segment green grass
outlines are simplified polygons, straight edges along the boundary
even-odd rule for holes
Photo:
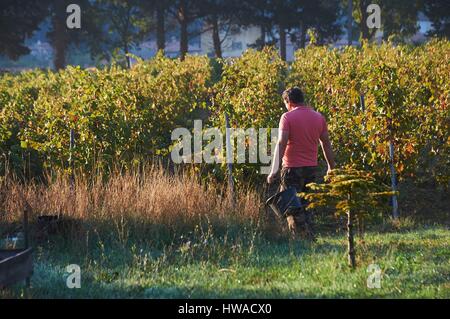
[[[211,231],[199,236],[177,238],[165,245],[129,238],[124,242],[96,239],[89,249],[82,248],[83,242],[72,243],[58,239],[35,249],[35,271],[30,289],[24,290],[22,283],[0,293],[0,298],[230,298],[450,298],[450,230],[443,226],[408,226],[407,230],[370,231],[365,234],[364,242],[357,240],[358,269],[352,270],[346,265],[345,234],[320,234],[316,243],[282,240],[270,240],[249,231],[233,236],[215,236]],[[65,267],[70,264],[79,264],[81,268],[81,289],[67,289]],[[382,271],[381,288],[368,289],[367,284],[367,266],[372,263],[378,264]]]

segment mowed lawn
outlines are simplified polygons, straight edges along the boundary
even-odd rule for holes
[[[315,243],[283,239],[269,240],[258,234],[244,230],[236,237],[224,235],[216,237],[211,233],[205,233],[201,236],[178,239],[167,245],[153,244],[149,241],[133,240],[132,236],[124,243],[98,240],[96,245],[87,251],[81,248],[83,243],[69,243],[57,240],[35,248],[35,272],[30,290],[24,290],[22,283],[0,293],[1,298],[210,298],[450,298],[450,230],[444,226],[419,226],[409,230],[379,232],[367,231],[363,241],[357,239],[357,270],[350,270],[346,262],[345,234],[321,234]],[[68,274],[65,267],[70,264],[79,264],[81,271],[81,288],[67,289],[66,282]],[[367,281],[375,268],[368,270],[370,264],[377,264],[381,271],[381,288],[368,288]]]

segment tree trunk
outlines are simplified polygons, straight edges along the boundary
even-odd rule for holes
[[[305,25],[303,21],[301,21],[300,24],[300,33],[301,31],[300,38],[300,48],[305,48],[306,44],[306,32]]]
[[[352,29],[353,19],[353,0],[347,0],[349,1],[348,5],[347,20],[348,18],[347,25],[348,46],[352,45],[353,41],[353,33]],[[363,0],[360,0],[360,4],[361,2]]]
[[[68,45],[68,36],[67,29],[65,23],[65,16],[66,18],[65,9],[65,5],[64,1],[57,1],[55,4],[55,14],[52,20],[53,27],[52,44],[54,52],[54,68],[57,70],[64,68],[66,64],[66,52]]]
[[[279,26],[280,48],[280,56],[283,61],[286,61],[286,31],[283,25],[280,24]]]
[[[348,261],[349,265],[353,268],[355,268],[356,264],[355,256],[354,237],[353,212],[352,214],[351,210],[347,212],[347,229],[348,249]]]
[[[220,36],[219,31],[219,25],[217,15],[213,15],[212,20],[212,29],[213,27],[212,34],[214,47],[215,55],[218,58],[222,58],[222,53]]]
[[[370,41],[374,34],[369,28],[367,25],[367,22],[368,14],[366,10],[369,4],[370,3],[363,0],[359,0],[359,8],[361,19],[360,23],[361,33],[360,38],[363,39],[368,40]]]
[[[301,48],[305,48],[306,46],[306,30],[303,30],[301,36],[300,44]]]
[[[260,49],[262,50],[264,47],[266,43],[265,44],[266,30],[264,25],[262,25],[260,26],[261,34],[260,42],[261,44]]]
[[[363,239],[364,241],[364,235],[365,229],[364,220],[362,216],[358,216],[357,221],[358,219],[358,235],[362,241]]]
[[[128,54],[129,52],[128,43],[125,43],[124,46],[124,50],[126,61],[127,67],[128,69],[131,68],[131,63],[130,58]]]
[[[180,0],[180,4],[178,13],[178,17],[180,25],[180,56],[181,60],[184,60],[186,55],[188,52],[188,16],[186,0]]]
[[[158,51],[160,50],[164,52],[165,46],[165,20],[163,3],[162,2],[158,2],[156,10],[156,19],[157,23],[156,27],[157,47]]]

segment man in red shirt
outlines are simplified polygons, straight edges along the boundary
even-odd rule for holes
[[[289,110],[281,116],[279,127],[279,135],[272,164],[271,173],[267,176],[267,181],[270,185],[275,179],[279,170],[280,162],[282,162],[281,179],[281,191],[290,187],[295,187],[298,193],[307,191],[305,185],[314,181],[318,163],[318,146],[321,145],[325,159],[328,165],[328,172],[335,167],[334,157],[329,137],[325,118],[320,114],[304,103],[304,99],[303,92],[297,87],[285,90],[282,95],[286,108]],[[312,236],[312,222],[311,215],[307,213],[303,208],[301,210],[288,214],[287,218],[289,229],[293,234],[296,234],[300,225],[304,225],[307,233]]]

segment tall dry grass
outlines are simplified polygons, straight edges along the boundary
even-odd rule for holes
[[[224,227],[231,224],[258,224],[261,219],[261,200],[257,193],[249,189],[237,193],[234,202],[224,186],[219,184],[202,182],[195,174],[188,172],[169,174],[159,166],[150,166],[139,172],[133,170],[124,172],[114,171],[105,182],[100,178],[90,179],[81,175],[75,178],[75,183],[72,188],[68,175],[48,176],[45,182],[32,182],[22,183],[8,176],[0,184],[0,226],[20,221],[26,200],[32,208],[30,218],[31,224],[41,215],[59,215],[60,220],[71,220],[83,225],[103,227],[107,230],[123,235],[137,229],[145,231],[147,227],[158,226],[169,231],[188,229],[205,222],[217,226]]]

